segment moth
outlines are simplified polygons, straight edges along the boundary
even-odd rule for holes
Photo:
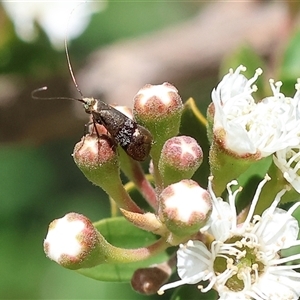
[[[96,127],[96,123],[103,125],[106,129],[113,141],[117,144],[119,144],[130,157],[137,161],[144,161],[149,155],[153,140],[151,133],[147,129],[128,117],[127,116],[110,105],[99,99],[93,98],[88,98],[84,97],[82,92],[77,83],[72,69],[66,39],[65,40],[65,48],[68,67],[74,84],[81,98],[58,97],[48,98],[42,98],[35,95],[38,92],[46,90],[48,87],[44,87],[34,90],[32,93],[32,99],[61,99],[74,100],[82,103],[86,113],[90,114],[92,117],[92,123],[99,138],[99,135]]]

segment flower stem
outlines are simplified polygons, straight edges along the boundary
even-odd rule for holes
[[[154,243],[146,247],[144,247],[136,249],[125,249],[116,247],[111,245],[110,252],[110,257],[108,258],[108,262],[117,263],[128,263],[140,261],[145,260],[161,252],[170,246],[165,240],[164,238],[161,238]]]
[[[151,207],[156,210],[157,208],[157,200],[155,190],[147,179],[143,170],[139,162],[136,161],[131,158],[122,150],[119,151],[120,154],[121,168],[124,173],[135,185],[145,199]]]
[[[120,179],[118,183],[114,183],[114,187],[109,189],[104,187],[102,182],[102,187],[116,203],[119,207],[135,213],[143,213],[143,210],[135,203],[127,192],[122,184],[121,180]]]

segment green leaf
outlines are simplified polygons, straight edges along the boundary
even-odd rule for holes
[[[149,232],[147,232],[137,228],[127,221],[122,217],[112,218],[105,219],[93,224],[106,239],[108,242],[115,246],[129,249],[141,247],[149,245],[156,241],[156,236]],[[134,271],[139,268],[148,266],[155,263],[160,263],[168,259],[166,252],[162,252],[154,257],[144,261],[134,263],[122,264],[103,264],[92,268],[76,270],[81,274],[94,279],[102,281],[125,282],[130,281]]]
[[[239,185],[244,186],[245,186],[250,179],[252,177],[256,177],[263,178],[267,172],[272,162],[272,156],[268,156],[268,157],[261,159],[256,162],[253,163],[238,179]]]
[[[300,55],[299,57],[300,49],[300,31],[296,31],[294,35],[290,40],[282,59],[281,70],[280,68],[279,77],[284,83],[281,89],[282,92],[290,96],[295,93],[295,85],[296,81],[300,76]]]
[[[210,146],[208,141],[207,134],[207,123],[206,119],[203,115],[198,109],[195,103],[194,99],[190,98],[184,103],[184,107],[181,119],[180,134],[190,136],[194,138],[198,143],[201,147],[203,152],[203,162],[199,169],[196,172],[193,177],[193,179],[203,186],[207,186],[207,179],[209,175],[208,155]]]
[[[194,300],[200,300],[198,299],[205,300],[214,300],[218,298],[217,293],[213,290],[211,290],[206,293],[202,293],[197,287],[197,285],[186,285],[188,284],[176,289],[174,293],[171,298],[171,300],[187,300],[185,299]],[[188,294],[188,299],[187,297]]]
[[[248,45],[243,45],[238,48],[233,52],[230,53],[223,61],[220,69],[222,76],[228,73],[228,70],[231,68],[235,70],[238,66],[243,65],[248,69],[241,74],[245,75],[249,79],[254,75],[257,68],[261,68],[266,71],[265,64],[260,56],[255,52],[253,48]],[[264,84],[263,80],[263,76],[260,76],[255,84],[258,88],[258,91],[255,92],[255,98],[260,99],[264,97],[264,86],[269,86]]]
[[[250,167],[241,175],[237,178],[238,186],[243,186],[243,190],[237,195],[236,205],[239,212],[246,207],[252,200],[256,190],[259,183],[264,177],[268,171],[270,166],[272,162],[272,156],[267,157],[252,163]]]

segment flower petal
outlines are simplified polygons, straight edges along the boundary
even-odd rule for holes
[[[190,284],[194,284],[200,282],[207,275],[210,263],[211,265],[211,252],[206,248],[205,244],[199,241],[190,241],[185,245],[181,245],[181,246],[177,253],[177,257],[178,261],[177,262],[178,273],[181,279],[186,282]]]
[[[299,226],[297,220],[292,216],[282,209],[276,208],[274,212],[270,213],[270,209],[265,210],[262,216],[262,224],[258,229],[256,233],[264,244],[267,250],[271,250],[271,248],[275,252],[290,246],[297,238],[299,231]]]

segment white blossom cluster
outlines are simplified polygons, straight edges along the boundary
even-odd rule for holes
[[[225,148],[231,152],[235,153],[239,156],[245,156],[251,154],[256,155],[261,158],[273,155],[274,162],[281,171],[284,177],[293,187],[298,192],[300,192],[300,172],[298,172],[300,167],[300,155],[299,151],[300,147],[300,78],[295,85],[296,92],[293,98],[285,96],[280,90],[282,82],[275,82],[271,79],[269,82],[273,95],[265,98],[259,101],[255,101],[252,95],[257,89],[254,83],[263,70],[258,69],[253,77],[248,80],[241,72],[247,69],[243,66],[239,66],[235,71],[231,70],[223,79],[212,93],[212,99],[215,109],[213,130],[215,134],[219,130],[225,131],[225,137],[223,143]]]

